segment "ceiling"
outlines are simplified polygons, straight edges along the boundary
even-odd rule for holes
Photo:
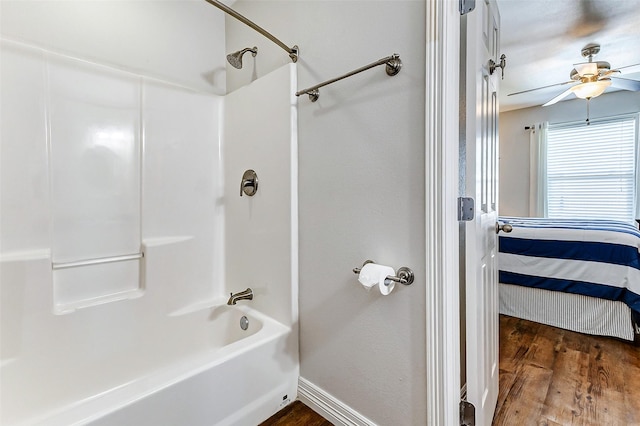
[[[539,87],[570,81],[569,75],[574,63],[587,62],[581,55],[582,48],[589,43],[601,44],[601,50],[594,60],[610,62],[612,69],[640,63],[640,1],[636,0],[497,0],[501,18],[501,50],[506,56],[507,64],[500,90],[500,110],[504,111],[541,105],[567,89],[569,85],[552,87],[524,94],[508,96],[508,94]],[[626,70],[620,76],[640,80],[640,65]],[[575,95],[571,94],[564,100],[575,99]],[[615,90],[611,86],[605,93]]]

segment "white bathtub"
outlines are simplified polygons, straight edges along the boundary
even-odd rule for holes
[[[297,378],[296,339],[291,329],[239,302],[234,308],[225,305],[167,317],[163,324],[152,326],[141,324],[127,337],[126,331],[120,330],[112,343],[104,346],[105,336],[96,339],[95,346],[86,341],[81,354],[72,347],[64,351],[65,341],[60,341],[55,350],[26,358],[19,357],[5,361],[1,368],[2,425],[40,425],[55,426],[86,425],[141,426],[256,425],[296,398]],[[240,329],[241,316],[248,317],[249,325],[247,331]],[[45,336],[44,340],[55,339],[55,336]]]

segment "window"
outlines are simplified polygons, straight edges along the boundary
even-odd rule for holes
[[[550,218],[590,218],[622,220],[628,222],[640,216],[638,210],[639,189],[638,178],[638,114],[599,120],[592,120],[590,125],[586,125],[582,122],[552,125],[548,126],[546,153],[546,216]]]

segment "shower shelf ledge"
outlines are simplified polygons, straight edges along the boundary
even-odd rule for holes
[[[84,299],[77,302],[55,304],[52,312],[56,315],[64,315],[72,313],[80,309],[119,301],[135,299],[142,297],[144,293],[144,289],[139,288],[133,290],[125,291],[91,299]]]
[[[194,236],[188,235],[179,235],[175,236],[164,236],[160,237],[144,238],[141,243],[146,247],[155,247],[176,244],[188,241],[194,239]]]
[[[170,313],[169,314],[170,317],[180,316],[188,314],[202,310],[208,310],[216,308],[222,306],[226,306],[226,304],[228,297],[216,297],[203,301],[201,301],[185,306]]]
[[[26,261],[49,260],[51,257],[51,251],[48,249],[32,249],[34,250],[11,251],[0,253],[0,262],[17,262]]]

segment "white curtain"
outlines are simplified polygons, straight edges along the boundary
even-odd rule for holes
[[[534,217],[547,217],[547,212],[546,200],[547,198],[546,160],[547,152],[547,143],[548,121],[534,125],[530,130],[530,174],[529,197],[529,216]]]
[[[635,132],[636,138],[635,179],[635,219],[640,221],[640,113],[635,114]]]

